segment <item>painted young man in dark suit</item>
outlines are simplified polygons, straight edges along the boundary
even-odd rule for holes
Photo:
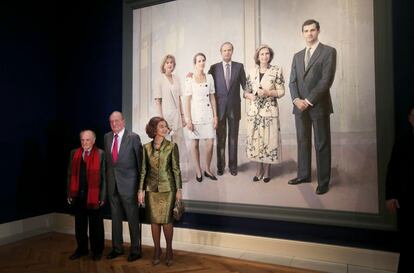
[[[333,112],[330,91],[334,79],[336,68],[336,52],[335,48],[325,45],[319,42],[318,37],[320,30],[319,22],[311,19],[304,22],[302,26],[302,33],[305,39],[306,44],[306,48],[300,51],[294,55],[293,59],[289,85],[292,99],[294,105],[293,112],[295,119],[298,148],[298,168],[297,177],[288,181],[289,184],[294,185],[302,183],[311,182],[311,144],[312,126],[314,133],[314,138],[317,166],[318,185],[316,190],[316,194],[323,194],[328,192],[331,173],[331,145],[330,116]]]
[[[212,65],[208,73],[212,75],[214,80],[216,94],[218,121],[218,125],[216,130],[217,140],[217,175],[223,175],[225,167],[225,150],[227,134],[228,129],[228,156],[229,160],[228,164],[231,175],[236,176],[238,171],[237,155],[238,145],[239,124],[241,117],[240,85],[245,90],[246,81],[246,77],[243,64],[232,61],[233,45],[229,42],[224,42],[220,49],[223,61]]]
[[[89,253],[88,242],[88,221],[89,223],[89,237],[93,260],[100,260],[104,247],[104,227],[101,207],[104,205],[106,196],[105,161],[105,156],[104,151],[94,146],[96,138],[95,133],[90,130],[85,130],[80,133],[81,147],[71,151],[68,168],[67,183],[67,201],[74,207],[75,221],[75,235],[77,243],[77,249],[69,258],[71,261],[77,259]]]
[[[142,147],[140,137],[136,134],[125,129],[125,121],[121,112],[114,111],[110,116],[109,120],[112,131],[104,135],[105,154],[107,159],[107,172],[108,194],[111,209],[112,223],[112,251],[106,256],[109,260],[123,254],[123,234],[122,230],[123,212],[124,211],[128,221],[131,243],[128,261],[133,261],[141,258],[140,247],[140,237],[137,193],[141,167],[142,157]]]

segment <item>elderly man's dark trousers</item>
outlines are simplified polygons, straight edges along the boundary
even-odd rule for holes
[[[97,209],[88,209],[86,206],[86,200],[76,200],[74,208],[75,210],[75,234],[78,246],[76,252],[79,253],[87,253],[89,248],[88,247],[88,225],[89,227],[89,233],[90,249],[93,254],[102,254],[104,247],[104,229],[102,213],[101,208]]]

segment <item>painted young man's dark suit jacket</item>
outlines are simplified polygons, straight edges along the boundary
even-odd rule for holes
[[[295,114],[296,131],[298,140],[298,178],[311,177],[311,128],[313,127],[315,133],[315,147],[317,158],[317,165],[318,185],[324,188],[328,187],[330,181],[331,169],[331,154],[330,115],[333,111],[330,93],[330,89],[333,83],[336,69],[336,52],[335,48],[319,43],[311,57],[306,70],[304,65],[305,53],[304,49],[295,54],[293,59],[289,85],[292,99],[293,102],[296,98],[303,99],[307,99],[312,105],[302,112],[295,106],[293,106],[293,114]]]

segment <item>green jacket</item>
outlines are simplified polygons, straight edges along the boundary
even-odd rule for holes
[[[152,141],[144,145],[143,150],[143,155],[139,190],[142,190],[154,192],[166,192],[175,191],[182,188],[182,184],[181,173],[179,165],[179,153],[178,146],[174,143],[164,139],[158,151],[154,147],[154,142]]]

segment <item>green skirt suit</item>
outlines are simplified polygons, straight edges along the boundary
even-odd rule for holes
[[[154,140],[144,145],[143,152],[143,156],[139,190],[145,190],[146,220],[150,223],[162,224],[173,223],[173,210],[175,202],[175,198],[177,189],[182,189],[182,183],[181,174],[179,166],[179,155],[178,146],[174,143],[164,139],[157,151],[154,145]]]

